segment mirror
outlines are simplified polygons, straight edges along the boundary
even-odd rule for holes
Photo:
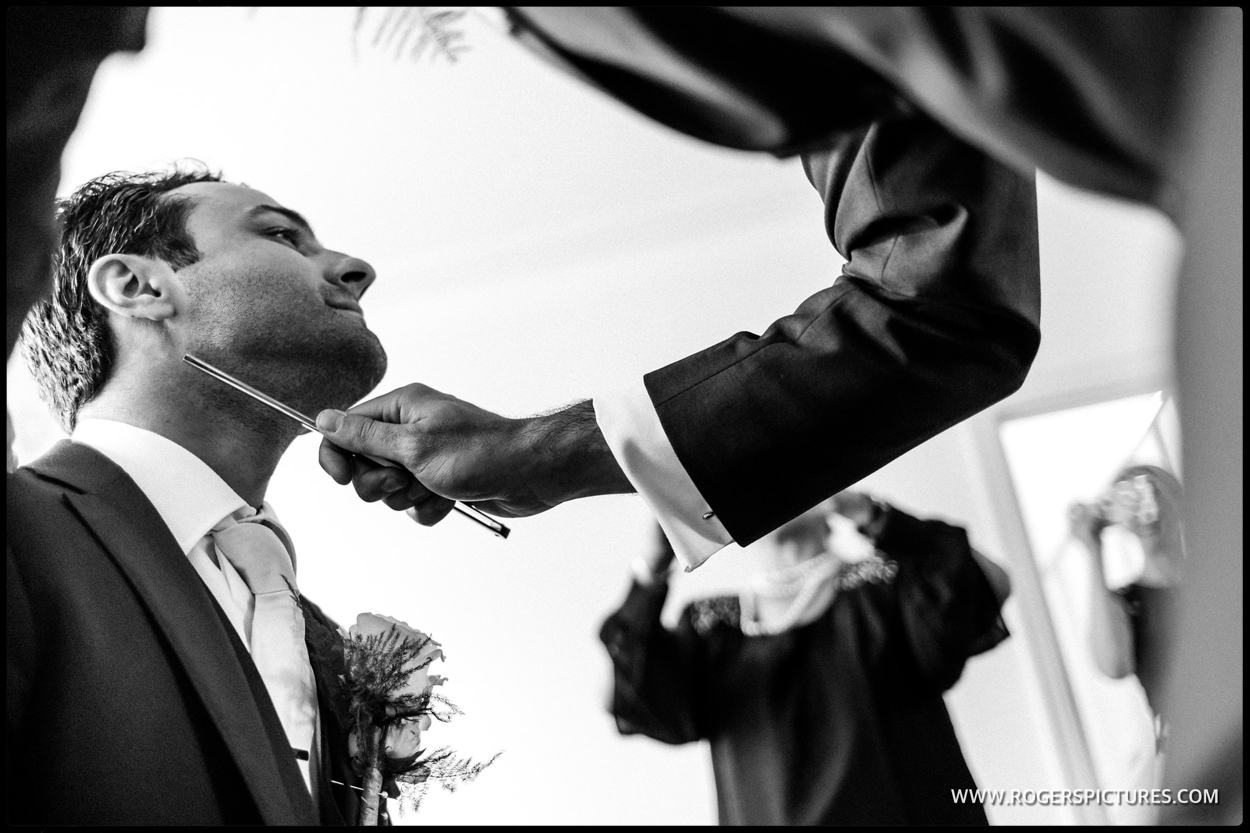
[[[1179,424],[1174,401],[1161,390],[1001,420],[998,435],[1044,607],[1038,630],[1051,633],[1063,678],[1051,690],[1070,705],[1067,758],[1084,766],[1083,780],[1093,779],[1097,789],[1138,791],[1160,787],[1162,758],[1157,751],[1156,722],[1140,679],[1132,672],[1118,679],[1106,674],[1108,649],[1100,650],[1093,629],[1099,626],[1094,594],[1138,584],[1147,560],[1140,546],[1117,545],[1117,536],[1106,532],[1094,537],[1102,549],[1101,570],[1095,552],[1074,533],[1068,511],[1075,501],[1090,505],[1107,495],[1117,474],[1130,465],[1153,465],[1179,480]],[[1143,823],[1153,819],[1153,807],[1126,800],[1102,807],[1111,823]],[[1100,571],[1106,588],[1094,585]],[[1122,635],[1132,639],[1131,625]]]

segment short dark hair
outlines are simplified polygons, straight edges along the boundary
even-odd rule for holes
[[[161,258],[176,271],[198,261],[201,255],[184,223],[193,203],[188,199],[167,197],[166,193],[190,183],[223,181],[199,162],[190,166],[176,164],[171,171],[142,173],[114,172],[92,179],[56,205],[60,239],[53,260],[53,283],[51,295],[34,306],[23,325],[22,340],[24,357],[41,395],[67,432],[74,429],[80,408],[96,395],[109,376],[115,352],[105,310],[88,294],[87,275],[94,261],[107,254],[122,253]]]

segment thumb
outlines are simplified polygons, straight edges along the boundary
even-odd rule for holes
[[[317,427],[324,437],[337,446],[353,453],[378,457],[406,466],[406,456],[404,452],[410,445],[403,426],[375,420],[367,417],[332,409],[320,411],[316,420]]]

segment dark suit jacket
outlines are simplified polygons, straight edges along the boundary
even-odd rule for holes
[[[838,6],[509,8],[515,34],[526,43],[641,112],[675,129],[720,145],[787,156],[825,145],[838,134],[881,117],[896,93],[964,139],[1025,172],[1038,168],[1076,186],[1175,210],[1183,132],[1193,113],[1186,105],[1188,74],[1201,66],[1211,25],[1241,25],[1209,8],[1190,6]],[[715,79],[719,93],[690,83],[683,75]]]
[[[648,7],[514,12],[514,20],[531,28],[529,41],[570,70],[664,123],[714,142],[783,153],[805,146],[804,167],[825,204],[825,230],[846,263],[841,278],[760,334],[745,332],[645,376],[645,383],[663,427],[681,463],[735,541],[746,545],[926,440],[1017,390],[1039,348],[1039,263],[1034,179],[989,157],[904,101],[885,80],[845,54],[776,37],[713,9]],[[582,37],[599,25],[611,26],[639,56],[614,51],[616,41]],[[664,56],[674,54],[719,85],[704,88]]]
[[[322,724],[320,808],[313,806],[268,693],[243,644],[150,502],[124,471],[92,448],[65,441],[30,466],[7,475],[6,746],[7,813],[10,823],[123,825],[130,824],[338,824],[355,819],[355,790],[329,782],[353,783],[343,735],[318,682]]]

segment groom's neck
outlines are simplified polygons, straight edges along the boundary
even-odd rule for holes
[[[294,423],[254,402],[232,399],[227,402],[197,395],[191,391],[128,391],[124,393],[106,390],[81,409],[79,418],[107,419],[132,425],[163,436],[194,454],[251,506],[258,507],[263,503],[269,482],[282,455],[299,432]]]

